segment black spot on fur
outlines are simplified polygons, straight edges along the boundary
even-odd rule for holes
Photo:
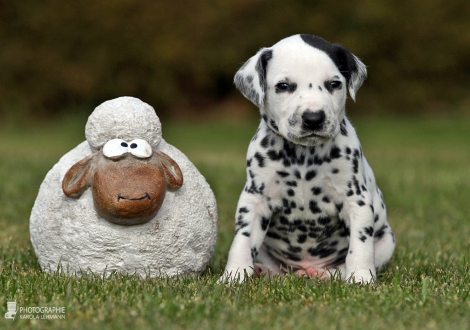
[[[297,182],[295,181],[287,181],[284,183],[288,186],[295,187],[297,187]]]
[[[283,238],[280,235],[275,232],[269,231],[266,234],[266,236],[274,239],[280,240]]]
[[[334,146],[333,146],[330,152],[330,158],[333,159],[340,158],[341,156],[341,152],[340,147],[339,149],[336,145]]]
[[[264,148],[268,148],[269,144],[270,144],[270,140],[268,135],[267,135],[261,140],[260,145]]]
[[[321,218],[317,218],[319,219],[317,220],[320,225],[326,225],[330,223],[331,222],[331,218],[329,217],[319,217]]]
[[[288,175],[289,177],[289,173],[288,173],[284,171],[277,171],[276,173],[282,177],[283,178],[287,177]]]
[[[339,204],[335,204],[336,206],[336,210],[337,208],[338,213],[341,212],[341,211],[343,207],[343,203],[337,203]]]
[[[313,200],[312,199],[309,203],[309,207],[310,211],[314,214],[321,213],[321,209],[318,207],[317,203]]]
[[[263,231],[266,231],[269,225],[270,221],[270,219],[265,217],[262,217],[261,220],[261,227]]]
[[[315,247],[310,247],[307,251],[310,255],[316,257],[325,258],[331,255],[337,251],[334,247],[330,247],[326,242],[322,242]]]
[[[246,207],[242,207],[238,209],[239,213],[248,213],[249,211],[250,210]]]
[[[346,136],[348,136],[348,132],[347,131],[345,119],[344,119],[341,121],[340,128],[341,135]]]
[[[385,229],[389,228],[388,227],[387,225],[383,225],[380,229],[375,232],[374,237],[379,239],[383,237],[385,233]]]
[[[372,237],[373,233],[374,235],[374,230],[372,226],[368,226],[370,227],[365,227],[364,229],[365,233],[371,237]]]
[[[318,195],[322,193],[322,189],[319,187],[312,187],[311,190],[314,195]]]
[[[265,157],[263,156],[258,152],[256,152],[254,156],[258,162],[258,166],[260,167],[264,167],[265,165]]]
[[[300,235],[299,235],[297,239],[297,243],[301,244],[305,242],[306,242],[307,236],[308,235],[302,234]]]
[[[308,182],[309,181],[316,176],[317,172],[316,170],[311,170],[307,172],[305,176],[305,178]]]
[[[379,215],[377,214],[375,214],[374,218],[374,222],[377,222],[379,219]]]
[[[296,253],[300,253],[302,250],[302,248],[298,246],[289,246],[288,249],[289,252]]]
[[[294,174],[297,179],[301,179],[301,175],[299,171],[297,169],[296,171],[295,169]]]

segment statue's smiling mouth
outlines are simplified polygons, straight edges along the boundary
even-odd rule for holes
[[[146,192],[145,191],[145,195],[141,197],[135,198],[126,197],[122,196],[120,192],[118,194],[118,203],[121,199],[126,200],[142,200],[148,198],[149,200],[151,199],[149,194]]]

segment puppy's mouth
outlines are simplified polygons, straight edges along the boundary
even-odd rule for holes
[[[146,192],[145,191],[145,195],[140,197],[134,198],[126,197],[122,196],[120,192],[118,194],[118,203],[121,199],[126,200],[133,200],[137,201],[138,200],[142,200],[148,198],[150,201],[150,195]]]
[[[311,138],[322,138],[324,139],[329,138],[327,136],[318,134],[319,133],[311,133],[306,135],[300,136],[299,137],[300,139]]]

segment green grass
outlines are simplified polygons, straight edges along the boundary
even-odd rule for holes
[[[50,275],[41,271],[29,241],[29,215],[40,184],[47,172],[62,155],[83,140],[85,119],[70,117],[53,123],[39,124],[34,128],[0,127],[0,315],[0,329],[10,329],[268,329],[468,329],[470,322],[470,147],[470,119],[445,119],[391,118],[377,119],[353,118],[366,156],[374,171],[387,203],[389,221],[397,236],[397,249],[390,263],[379,275],[378,282],[370,286],[351,285],[335,280],[325,282],[288,276],[271,280],[257,278],[229,288],[216,282],[224,267],[234,228],[234,212],[245,178],[244,157],[248,143],[257,126],[256,122],[243,123],[236,121],[162,123],[165,140],[181,150],[192,160],[209,182],[217,198],[219,211],[219,235],[213,259],[203,275],[168,279],[144,279],[116,274],[104,279],[99,276],[69,277],[57,273]],[[16,300],[19,306],[65,306],[66,320],[7,320],[2,317],[9,300]]]

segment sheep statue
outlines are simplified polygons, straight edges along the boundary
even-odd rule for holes
[[[214,195],[205,179],[183,153],[163,140],[160,121],[152,107],[138,99],[130,97],[122,97],[105,102],[96,108],[90,116],[85,128],[86,140],[63,156],[45,177],[33,207],[30,219],[30,229],[31,241],[40,265],[46,272],[53,272],[59,269],[68,273],[78,275],[90,271],[95,274],[108,275],[114,272],[130,274],[136,273],[143,277],[172,276],[203,272],[212,255],[217,237],[217,208]]]

